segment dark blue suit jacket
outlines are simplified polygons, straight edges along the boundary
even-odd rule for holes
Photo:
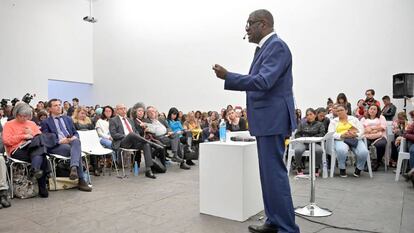
[[[42,121],[40,126],[43,133],[52,133],[54,134],[56,138],[56,140],[57,144],[59,140],[58,133],[56,126],[54,122],[54,120],[51,116],[46,119]],[[79,136],[77,131],[75,127],[71,118],[67,116],[62,116],[63,120],[64,121],[68,132],[71,136],[76,136],[79,140]]]
[[[291,53],[287,45],[276,35],[272,35],[264,44],[256,54],[250,68],[249,75],[243,75],[229,72],[226,77],[225,82],[225,89],[232,90],[246,91],[247,95],[247,113],[250,133],[255,136],[265,136],[281,134],[288,135],[296,128],[296,123],[294,115],[294,101],[292,87],[293,83],[292,76],[292,58]]]

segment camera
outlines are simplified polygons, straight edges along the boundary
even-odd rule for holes
[[[34,95],[32,95],[28,93],[27,93],[22,97],[22,101],[28,104],[30,104],[31,100],[33,99]]]
[[[7,107],[8,101],[10,101],[10,99],[3,99],[0,101],[0,105],[3,109]]]
[[[19,103],[19,99],[17,98],[15,98],[11,100],[12,106],[14,107],[15,106],[18,101]]]

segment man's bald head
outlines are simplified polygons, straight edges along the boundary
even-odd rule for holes
[[[272,14],[267,10],[265,9],[260,9],[251,13],[250,16],[256,20],[261,20],[265,21],[268,27],[273,29],[274,25],[274,22]]]

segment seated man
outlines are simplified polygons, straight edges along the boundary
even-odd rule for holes
[[[151,172],[151,167],[153,164],[151,154],[151,148],[149,143],[143,138],[139,134],[135,127],[133,127],[134,124],[132,120],[126,116],[127,110],[125,104],[118,104],[116,107],[117,116],[110,119],[109,122],[109,129],[112,139],[112,146],[114,150],[118,150],[119,148],[132,149],[139,149],[144,151],[144,156],[146,169],[145,176],[149,178],[155,179],[157,177]]]
[[[174,154],[172,160],[176,162],[180,162],[180,168],[187,170],[191,168],[179,157],[183,157],[183,146],[180,142],[179,134],[174,134],[172,130],[168,125],[166,121],[158,118],[158,112],[156,108],[152,106],[147,106],[147,114],[148,118],[146,119],[147,125],[146,132],[152,133],[156,139],[167,145],[171,145],[171,148]]]
[[[51,133],[55,135],[57,145],[54,147],[48,150],[49,153],[56,154],[67,157],[70,157],[70,165],[71,169],[69,179],[74,180],[79,179],[78,188],[79,190],[84,191],[91,192],[92,188],[88,186],[87,182],[84,179],[84,175],[81,157],[81,144],[78,133],[75,128],[73,122],[71,118],[67,116],[63,116],[62,113],[61,101],[57,99],[51,99],[48,103],[48,107],[50,112],[50,116],[46,119],[41,122],[41,131],[44,133]]]

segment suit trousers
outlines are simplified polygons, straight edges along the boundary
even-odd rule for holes
[[[120,147],[122,148],[129,149],[136,149],[141,150],[141,148],[144,152],[144,155],[146,170],[150,170],[153,163],[151,155],[151,149],[150,144],[142,140],[142,138],[135,133],[130,133],[124,137],[121,141]]]
[[[272,135],[270,136],[256,136],[259,161],[260,174],[264,207],[267,218],[266,223],[277,227],[280,233],[299,233],[300,231],[295,222],[295,217],[291,194],[290,186],[286,167],[283,161],[284,147],[284,135]]]
[[[79,179],[84,177],[83,167],[81,157],[81,143],[79,139],[75,139],[69,144],[59,144],[56,146],[48,150],[49,153],[53,154],[57,154],[65,157],[69,157],[70,159],[70,167],[74,167],[73,166],[77,167]]]

